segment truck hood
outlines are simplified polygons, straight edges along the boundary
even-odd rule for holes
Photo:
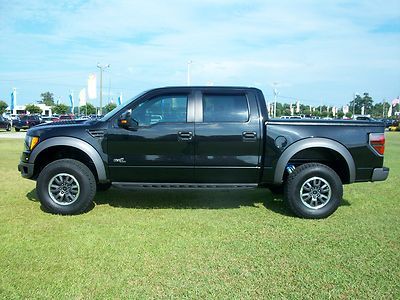
[[[78,130],[88,128],[96,127],[96,125],[101,121],[95,120],[64,120],[66,121],[62,121],[50,123],[45,123],[35,126],[28,130],[27,135],[34,136],[39,136],[44,132],[52,131],[53,132],[58,132],[63,131],[66,129],[71,129],[75,128]]]

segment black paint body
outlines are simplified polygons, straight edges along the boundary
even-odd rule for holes
[[[362,121],[298,120],[269,120],[264,98],[261,91],[255,88],[229,87],[171,87],[154,89],[142,94],[120,107],[111,115],[106,115],[103,119],[90,121],[73,121],[37,126],[28,131],[29,136],[39,136],[41,142],[54,137],[74,137],[89,143],[100,155],[105,166],[108,180],[113,182],[200,183],[245,183],[262,185],[274,183],[274,176],[278,160],[287,147],[303,139],[322,138],[334,141],[344,146],[350,152],[356,167],[355,181],[370,181],[374,168],[381,168],[383,164],[383,157],[374,152],[368,144],[368,133],[384,133],[384,124],[379,122]],[[170,94],[186,95],[188,97],[187,122],[171,123],[160,123],[131,130],[119,127],[118,121],[123,113],[155,97]],[[247,122],[203,122],[202,96],[208,93],[245,95],[248,103],[249,116]],[[21,160],[29,161],[30,150],[25,150]],[[31,178],[35,179],[37,174],[33,173]]]

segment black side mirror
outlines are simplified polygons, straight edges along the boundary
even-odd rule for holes
[[[127,113],[122,114],[120,118],[118,120],[118,126],[127,130],[135,131],[138,130],[139,126],[138,122],[135,120],[131,118],[131,114],[129,112],[125,112]]]

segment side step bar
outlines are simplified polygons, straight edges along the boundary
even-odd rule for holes
[[[248,184],[250,183],[242,184],[238,183],[234,184],[214,183],[150,183],[128,182],[113,182],[112,185],[118,188],[131,189],[145,188],[156,189],[244,189],[257,188],[259,184]]]

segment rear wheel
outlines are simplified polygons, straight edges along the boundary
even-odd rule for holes
[[[6,131],[10,131],[11,130],[11,126],[9,123],[6,128]]]
[[[317,163],[307,163],[295,169],[289,176],[286,182],[284,190],[284,198],[293,213],[300,217],[314,219],[325,218],[332,214],[339,207],[343,194],[343,188],[341,180],[335,171],[325,165]]]
[[[87,166],[80,162],[72,159],[61,159],[48,164],[41,172],[37,180],[36,191],[41,203],[46,210],[52,213],[65,215],[82,213],[87,209],[92,202],[96,192],[96,183],[94,175]]]
[[[20,131],[20,128],[15,128],[15,131],[18,132]]]

